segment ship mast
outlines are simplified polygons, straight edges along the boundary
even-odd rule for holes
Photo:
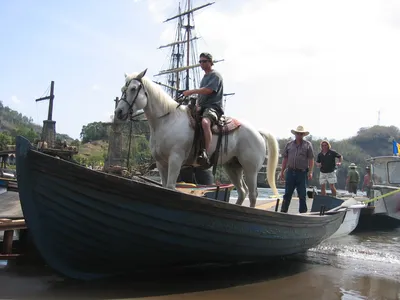
[[[175,41],[166,45],[161,46],[157,49],[170,48],[170,55],[169,68],[165,70],[162,70],[154,76],[160,76],[167,75],[167,79],[163,82],[156,82],[165,88],[168,93],[175,99],[178,97],[180,90],[184,90],[198,88],[200,81],[200,64],[197,63],[198,57],[196,42],[199,39],[194,32],[195,25],[193,16],[194,12],[214,4],[216,2],[212,2],[193,8],[192,5],[192,1],[188,0],[186,2],[185,8],[183,12],[179,3],[178,14],[165,20],[164,22],[168,22],[173,20],[177,20],[177,27],[175,37]],[[221,61],[222,60],[218,60],[213,63]]]

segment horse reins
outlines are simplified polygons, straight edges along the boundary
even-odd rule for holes
[[[121,101],[125,102],[128,106],[128,111],[132,119],[133,115],[133,106],[135,103],[138,97],[142,87],[143,89],[146,97],[148,100],[148,94],[146,89],[141,79],[136,78],[132,78],[129,82],[128,81],[123,89],[122,94],[120,100]],[[137,90],[135,97],[131,103],[129,103],[126,99],[126,92],[128,88],[132,81],[134,81],[134,80],[138,81],[140,84]],[[170,114],[170,112],[166,112],[168,113],[156,118],[162,118]]]

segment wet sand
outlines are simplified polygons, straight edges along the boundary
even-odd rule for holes
[[[387,233],[380,232],[349,236],[324,243],[305,254],[283,259],[277,259],[270,263],[237,265],[233,266],[166,271],[162,274],[139,274],[135,276],[92,282],[79,282],[63,278],[47,268],[39,267],[0,266],[0,299],[162,299],[231,299],[298,299],[400,299],[400,252],[398,248],[398,239],[400,235],[400,230]],[[16,217],[21,214],[19,202],[15,198],[15,194],[0,195],[5,201],[0,201],[8,216]],[[264,209],[275,210],[275,200],[260,200],[256,204],[264,205]],[[289,213],[298,213],[298,200],[293,199],[290,208]],[[309,210],[313,200],[308,200]],[[248,200],[243,204],[248,206]]]
[[[0,270],[0,299],[168,299],[305,299],[400,299],[400,285],[399,281],[381,278],[370,275],[359,276],[350,270],[333,268],[335,267],[309,264],[287,260],[269,264],[246,265],[205,270],[180,271],[173,274],[152,274],[86,283],[64,280],[48,271],[36,269],[25,268],[21,269],[15,268]]]

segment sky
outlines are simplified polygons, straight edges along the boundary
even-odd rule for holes
[[[198,43],[198,53],[205,51],[212,53],[215,59],[225,59],[214,66],[223,76],[225,92],[236,93],[226,101],[226,115],[249,121],[256,127],[264,129],[279,138],[291,137],[290,130],[302,124],[313,136],[339,140],[355,135],[360,128],[378,124],[378,112],[380,112],[379,125],[400,127],[398,115],[398,105],[400,98],[400,1],[394,0],[268,0],[216,0],[214,4],[195,13],[195,29],[201,38]],[[159,46],[173,41],[175,24],[162,22],[177,13],[178,0],[84,0],[55,1],[45,0],[2,0],[0,4],[0,101],[34,120],[39,125],[47,117],[48,101],[35,102],[36,98],[46,96],[51,81],[55,81],[55,95],[53,115],[58,133],[65,133],[74,138],[79,138],[82,126],[95,121],[109,122],[114,108],[114,99],[120,96],[125,73],[139,72],[148,67],[147,76],[154,80],[161,80],[153,76],[168,65],[167,51],[159,50]],[[195,0],[193,5],[198,6],[208,2]]]

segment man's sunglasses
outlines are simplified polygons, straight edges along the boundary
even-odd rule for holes
[[[210,60],[199,60],[199,63],[205,63],[209,61]]]

